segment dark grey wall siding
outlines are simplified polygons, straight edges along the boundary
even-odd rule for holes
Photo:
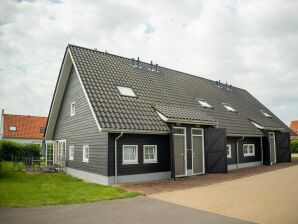
[[[227,158],[227,161],[228,165],[235,164],[237,163],[237,156],[236,143],[236,139],[238,138],[232,138],[228,137],[227,140],[227,144],[231,144],[231,152],[232,158]]]
[[[257,161],[261,161],[262,160],[261,153],[261,149],[260,138],[245,138],[244,140],[240,141],[239,146],[239,162],[242,163],[253,162]],[[255,156],[244,157],[243,154],[243,144],[255,144]]]
[[[260,161],[262,160],[260,138],[256,137],[245,137],[244,140],[239,141],[239,163],[243,163]],[[232,158],[228,159],[228,164],[236,164],[237,162],[237,141],[241,139],[242,138],[236,137],[228,137],[227,140],[227,144],[231,144],[232,146]],[[243,144],[255,144],[255,156],[244,157],[243,154]]]
[[[108,133],[100,133],[99,131],[84,93],[74,69],[72,69],[63,98],[58,117],[54,133],[54,140],[66,139],[67,167],[68,167],[103,175],[107,175],[107,155]],[[83,145],[89,145],[89,163],[82,162],[83,155],[82,154],[82,149]],[[72,161],[68,160],[69,156],[69,146],[74,145],[74,160]],[[76,113],[74,117],[70,117],[70,106],[73,101],[76,105],[75,107]]]
[[[118,157],[117,155],[118,163],[118,175],[127,175],[158,172],[170,171],[170,158],[169,139],[169,135],[152,135],[130,134],[124,134],[118,141],[117,147]],[[122,165],[122,145],[138,145],[138,158],[139,164]],[[143,145],[157,145],[157,155],[158,163],[146,164],[143,163]],[[109,156],[108,175],[113,177],[114,173],[114,139],[120,134],[114,134],[110,133],[108,137],[109,147]]]

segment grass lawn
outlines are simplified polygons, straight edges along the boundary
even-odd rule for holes
[[[46,205],[66,204],[75,203],[92,202],[96,201],[123,198],[137,196],[139,193],[132,192],[128,192],[122,189],[114,187],[88,183],[73,177],[67,175],[63,173],[42,173],[28,174],[22,171],[12,170],[12,163],[8,162],[2,162],[2,168],[0,172],[0,207],[26,207]]]

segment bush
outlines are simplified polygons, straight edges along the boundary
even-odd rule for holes
[[[296,140],[292,140],[291,143],[291,153],[298,153],[298,139],[294,139]]]
[[[22,144],[11,141],[5,140],[0,140],[0,160],[5,160],[9,161],[13,159],[11,158],[21,159],[24,157],[36,157],[40,156],[40,147],[39,145],[31,144]]]

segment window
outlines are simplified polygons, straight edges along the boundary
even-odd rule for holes
[[[123,157],[122,163],[125,164],[138,164],[138,146],[136,145],[123,145],[123,150],[122,152],[123,154],[122,159]]]
[[[9,131],[16,131],[16,126],[10,126],[9,129]]]
[[[144,157],[144,163],[157,163],[157,146],[155,145],[144,145],[143,151]]]
[[[255,145],[253,144],[244,144],[243,147],[243,153],[244,157],[253,156],[255,156]]]
[[[45,133],[45,128],[43,127],[40,128],[40,133]]]
[[[274,137],[274,132],[269,132],[269,136],[270,138],[274,138],[275,136]]]
[[[233,112],[237,112],[233,107],[228,104],[224,103],[223,104],[223,105],[228,111]]]
[[[192,135],[197,136],[202,136],[203,134],[203,129],[194,129],[193,127],[192,131]]]
[[[124,96],[136,97],[136,95],[133,90],[132,88],[128,87],[121,86],[117,86],[117,88],[120,94]]]
[[[70,115],[71,117],[75,115],[75,102],[74,102],[72,103],[71,104],[71,110]]]
[[[212,106],[204,100],[202,99],[197,99],[197,100],[201,105],[203,107],[208,108],[212,108]]]
[[[232,158],[231,145],[232,144],[227,144],[227,158]]]
[[[268,113],[263,110],[260,110],[261,113],[265,116],[269,118],[273,117]]]
[[[73,160],[74,158],[74,146],[69,146],[69,160]]]
[[[185,128],[174,128],[173,130],[173,134],[178,135],[184,135],[185,131]]]
[[[87,162],[88,164],[89,160],[89,146],[87,145],[83,145],[83,162]]]

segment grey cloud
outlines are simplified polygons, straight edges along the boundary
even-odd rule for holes
[[[241,1],[231,0],[199,1],[195,0],[181,1],[166,0],[138,1],[134,0],[120,1],[112,0],[92,1],[66,0],[56,4],[50,1],[19,2],[11,1],[1,1],[0,6],[0,82],[0,107],[6,108],[8,112],[29,114],[47,115],[55,85],[65,49],[68,43],[76,44],[109,52],[129,57],[136,57],[172,68],[208,78],[228,82],[246,89],[250,92],[275,113],[287,124],[293,119],[298,119],[298,89],[297,85],[298,71],[297,63],[298,51],[298,15],[295,11],[298,7],[297,1],[266,0],[262,1]]]

